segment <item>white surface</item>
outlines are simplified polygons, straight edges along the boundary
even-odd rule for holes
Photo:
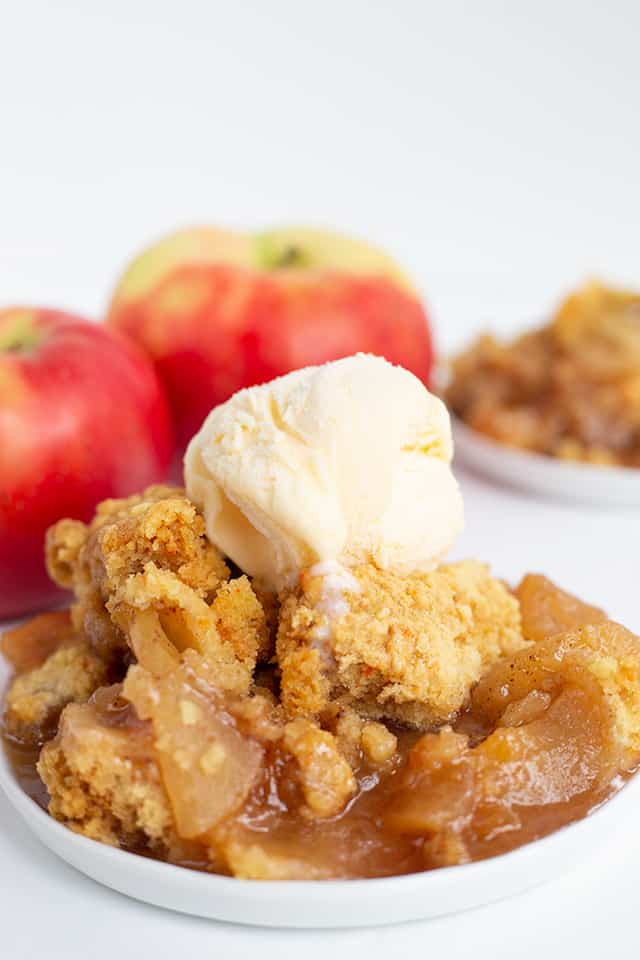
[[[453,429],[457,461],[502,486],[507,485],[534,496],[547,497],[572,503],[592,504],[615,507],[640,507],[640,468],[605,467],[548,457],[509,447],[495,441],[454,418]]]
[[[284,2],[113,2],[25,0],[7,7],[0,31],[0,300],[49,302],[99,316],[121,262],[142,243],[177,224],[207,220],[241,226],[303,220],[346,227],[396,251],[428,296],[442,346],[453,350],[483,323],[507,330],[543,314],[562,292],[590,272],[638,284],[638,224],[640,220],[640,60],[637,54],[640,9],[632,0],[451,3]],[[11,959],[90,956],[105,960],[161,956],[293,958],[420,956],[518,958],[629,955],[638,947],[637,892],[640,879],[640,830],[623,830],[580,868],[529,895],[456,917],[380,930],[314,933],[242,929],[171,914],[130,901],[85,879],[45,851],[0,798],[0,945]],[[544,571],[640,631],[637,579],[640,514],[541,503],[464,478],[468,526],[455,554],[485,556],[499,573],[513,579],[526,569]]]
[[[54,853],[84,874],[114,890],[148,904],[212,920],[279,928],[347,928],[367,926],[373,921],[380,926],[449,915],[514,896],[559,876],[607,843],[616,830],[635,821],[640,793],[640,778],[635,778],[603,807],[590,816],[539,841],[525,845],[509,854],[472,864],[399,877],[372,880],[273,882],[239,880],[180,868],[112,848],[77,835],[49,817],[23,792],[0,746],[0,789],[35,836]],[[3,687],[10,671],[0,663],[0,681]]]

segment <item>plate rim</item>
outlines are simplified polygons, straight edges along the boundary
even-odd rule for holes
[[[461,466],[471,473],[487,478],[496,486],[531,494],[550,502],[623,510],[635,509],[640,505],[640,468],[591,464],[578,461],[567,461],[503,444],[471,427],[452,413],[451,422],[454,445],[454,471]]]
[[[616,464],[597,464],[585,461],[575,460],[568,460],[515,446],[501,442],[473,427],[448,408],[455,440],[455,433],[458,432],[464,437],[485,445],[487,449],[500,454],[506,453],[524,463],[536,463],[541,467],[548,467],[561,473],[567,473],[576,470],[600,479],[604,477],[613,477],[626,480],[636,479],[640,483],[640,467],[629,467]]]

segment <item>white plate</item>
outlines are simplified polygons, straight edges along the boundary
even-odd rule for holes
[[[640,506],[640,469],[609,466],[599,466],[583,463],[566,461],[521,450],[501,444],[472,429],[452,415],[456,461],[501,484],[509,485],[533,494],[577,502],[623,507]]]
[[[173,866],[121,851],[80,836],[50,818],[20,787],[0,745],[0,787],[29,828],[49,849],[85,875],[127,896],[168,909],[207,918],[254,925],[303,928],[372,926],[451,914],[516,895],[567,870],[601,845],[629,818],[635,822],[640,795],[640,777],[635,779],[608,803],[587,818],[513,852],[483,862],[394,878],[344,881],[274,882],[239,880]],[[0,691],[4,688],[9,671],[0,659]]]

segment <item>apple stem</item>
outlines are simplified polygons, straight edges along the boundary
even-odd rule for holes
[[[38,330],[33,322],[33,314],[28,311],[22,311],[14,315],[4,329],[0,329],[0,352],[27,352],[37,347],[43,338],[42,331]]]
[[[259,250],[263,267],[269,270],[274,270],[292,268],[301,268],[309,266],[309,256],[302,246],[294,243],[289,243],[282,246],[271,238],[267,237],[262,239]]]
[[[276,264],[277,267],[303,266],[305,262],[305,257],[303,251],[298,247],[294,245],[289,245],[281,253]]]

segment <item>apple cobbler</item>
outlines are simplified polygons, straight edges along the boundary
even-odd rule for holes
[[[180,489],[155,487],[136,497],[101,504],[91,524],[62,520],[48,533],[47,562],[53,579],[76,594],[71,611],[46,614],[4,635],[2,650],[16,672],[5,698],[4,730],[7,747],[24,787],[68,828],[98,841],[198,869],[244,878],[309,879],[386,876],[463,863],[502,853],[585,815],[613,793],[640,757],[640,639],[540,576],[528,575],[513,592],[476,561],[453,563],[402,578],[366,564],[356,567],[331,618],[326,612],[324,572],[314,567],[277,595],[229,563],[207,539],[202,515]]]
[[[452,362],[452,376],[445,395],[450,409],[471,427],[502,443],[563,459],[640,468],[640,295],[611,289],[591,282],[568,297],[547,326],[525,334],[507,344],[485,334]]]

